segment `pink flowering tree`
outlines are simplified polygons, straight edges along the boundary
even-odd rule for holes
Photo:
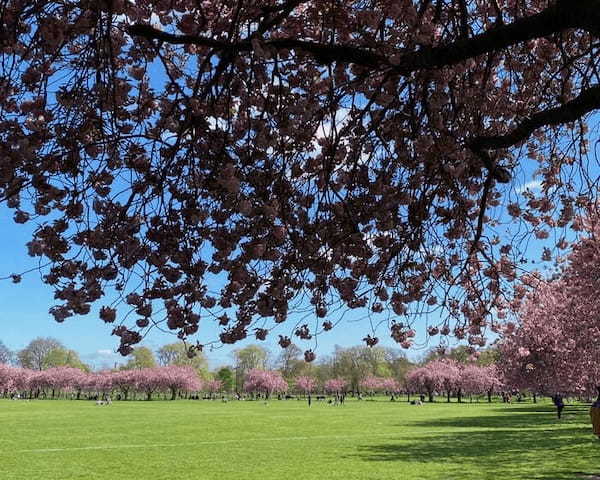
[[[160,391],[165,389],[165,379],[158,367],[153,367],[151,368],[146,368],[134,370],[136,390],[145,394],[148,401],[152,400],[152,396],[155,392]]]
[[[172,366],[157,367],[150,369],[152,374],[156,376],[156,380],[160,385],[157,389],[164,391],[168,391],[171,395],[171,400],[175,400],[179,392],[196,392],[202,389],[202,383],[199,378],[197,373],[191,366],[180,366],[170,365]]]
[[[374,376],[369,376],[360,381],[359,385],[362,390],[366,391],[371,395],[377,392],[382,390],[383,388],[382,378]]]
[[[57,392],[72,392],[75,388],[76,380],[84,373],[82,370],[70,367],[57,367],[53,368],[50,368],[42,372],[43,375],[46,379],[46,386],[51,389],[53,399]]]
[[[586,392],[595,394],[597,388],[600,384],[600,367],[595,363],[600,361],[599,344],[595,335],[600,332],[594,321],[594,302],[582,295],[562,278],[551,282],[538,281],[534,289],[526,296],[519,309],[519,324],[517,328],[506,332],[500,346],[502,357],[499,367],[508,386],[514,389],[521,389],[549,395]],[[582,277],[579,282],[585,281]]]
[[[6,364],[0,364],[0,395],[6,395],[12,393],[18,390],[18,386],[17,377],[18,369]]]
[[[223,382],[218,379],[213,379],[211,380],[207,380],[202,383],[202,390],[208,393],[211,398],[214,398],[215,395],[223,390]]]
[[[349,383],[345,379],[339,378],[333,378],[325,381],[324,386],[325,391],[331,394],[339,395],[344,394]]]
[[[121,354],[128,354],[155,322],[189,340],[198,332],[201,311],[213,312],[220,342],[232,344],[250,336],[265,339],[274,324],[289,326],[280,343],[289,346],[291,334],[307,341],[336,326],[335,308],[360,309],[386,320],[391,312],[403,321],[365,322],[366,344],[379,341],[371,326],[378,323],[404,348],[412,345],[418,311],[438,309],[440,324],[427,330],[428,335],[450,335],[482,345],[484,331],[499,329],[495,313],[518,274],[513,245],[527,234],[554,248],[550,229],[573,225],[578,211],[594,202],[584,189],[596,181],[600,169],[588,167],[594,155],[580,162],[596,132],[586,124],[600,105],[596,47],[599,0],[511,1],[378,1],[272,0],[138,1],[10,0],[3,2],[2,64],[0,197],[18,224],[36,223],[28,254],[50,263],[43,276],[58,301],[49,311],[58,322],[89,313],[99,303],[100,321],[114,324]],[[535,161],[542,190],[514,196],[523,162]],[[320,323],[297,326],[290,307],[305,294]],[[497,223],[513,220],[516,226],[496,243]],[[118,313],[107,296],[116,290],[125,301]],[[217,278],[226,282],[216,295],[205,287]],[[209,339],[190,342],[197,352]],[[15,272],[6,278],[18,283],[22,276]],[[308,348],[304,358],[312,361],[316,354]],[[553,249],[546,249],[543,259],[552,259]]]
[[[52,388],[51,380],[47,374],[43,371],[32,371],[28,377],[28,389],[33,392],[34,397],[38,398],[40,395],[44,397],[47,395],[46,391]]]
[[[427,367],[436,371],[439,376],[442,389],[446,392],[447,402],[450,402],[450,400],[452,393],[456,394],[459,402],[461,401],[462,393],[460,381],[461,375],[461,366],[455,361],[451,359],[442,359],[440,360],[435,360],[429,363]]]
[[[307,395],[310,395],[316,388],[318,384],[317,380],[315,378],[308,376],[298,376],[295,380],[295,385],[297,389],[303,392]]]
[[[102,398],[105,398],[110,395],[114,388],[113,381],[113,372],[106,370],[98,372],[92,374],[88,377],[89,381],[88,386],[89,389],[97,394]]]
[[[473,363],[462,365],[460,377],[460,384],[462,392],[469,395],[475,395],[486,394],[489,402],[491,403],[491,398],[494,392],[498,392],[502,388],[502,383],[498,369],[496,365],[483,366]]]
[[[124,400],[128,400],[130,392],[135,390],[137,378],[136,374],[134,370],[120,370],[112,374],[112,378],[113,386],[118,389],[120,394]]]
[[[307,396],[309,407],[311,404],[311,394],[316,388],[318,384],[317,380],[315,378],[308,376],[298,376],[295,380],[295,385],[297,390],[301,390]]]
[[[407,386],[410,391],[427,394],[429,402],[434,402],[434,393],[442,388],[441,379],[437,372],[429,368],[423,366],[421,367],[415,368],[409,371],[406,378]]]
[[[433,391],[444,391],[447,397],[447,401],[450,402],[450,397],[453,392],[457,393],[460,401],[460,367],[458,363],[451,359],[437,359],[429,362],[419,369],[413,381],[419,386],[421,391],[425,388],[431,402],[432,400]]]
[[[600,219],[597,207],[588,212],[587,216],[578,218],[576,223],[586,234],[575,242],[560,271],[551,279],[545,279],[540,275],[532,275],[523,278],[512,305],[516,323],[507,324],[500,347],[503,360],[498,364],[508,386],[549,394],[577,393],[593,396],[600,392],[600,324],[598,320],[600,279],[598,273],[600,266]]]
[[[401,387],[399,383],[396,379],[390,377],[386,377],[380,379],[381,390],[386,393],[390,395],[390,400],[395,400],[395,396],[399,394],[401,390]]]
[[[274,393],[283,393],[287,391],[288,385],[280,372],[267,370],[255,369],[251,369],[246,373],[246,377],[244,383],[244,388],[247,392],[254,393],[263,393],[267,399]]]

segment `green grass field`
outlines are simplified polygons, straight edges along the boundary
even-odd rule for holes
[[[267,407],[262,402],[160,401],[116,402],[105,408],[86,401],[0,401],[0,479],[86,480],[233,479],[247,480],[296,479],[426,479],[588,479],[600,474],[600,442],[591,433],[586,408],[567,407],[565,419],[557,421],[550,405],[456,404],[435,403],[418,407],[382,400],[376,401],[350,401],[340,408],[317,402],[309,409],[303,401],[271,401]]]

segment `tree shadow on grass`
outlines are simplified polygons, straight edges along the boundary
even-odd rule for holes
[[[363,461],[378,462],[395,462],[413,464],[416,471],[429,465],[437,464],[436,468],[443,467],[444,476],[438,478],[464,480],[488,478],[497,480],[536,479],[576,479],[600,473],[599,461],[600,443],[591,434],[591,428],[581,424],[583,419],[578,415],[564,421],[558,421],[546,411],[540,412],[527,410],[527,414],[522,413],[512,414],[511,410],[507,410],[501,415],[445,418],[411,422],[410,427],[425,427],[423,436],[418,434],[412,439],[360,446],[357,454]]]
[[[539,412],[543,412],[547,413],[552,412],[556,412],[556,408],[552,405],[548,404],[533,404],[529,406],[514,406],[498,407],[493,409],[494,411],[503,412],[528,413]],[[576,413],[584,412],[587,414],[589,411],[590,405],[578,405],[566,404],[564,412],[578,412]]]

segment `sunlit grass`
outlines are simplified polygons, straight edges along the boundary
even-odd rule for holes
[[[105,408],[86,401],[0,401],[0,480],[24,479],[64,480],[207,479],[445,479],[574,479],[600,473],[600,442],[592,435],[586,407],[568,407],[564,419],[557,422],[550,404],[451,404],[439,403],[416,406],[382,400],[376,401],[348,401],[345,407],[316,403],[309,409],[302,400],[272,401],[266,406],[261,402],[178,401],[116,402]]]

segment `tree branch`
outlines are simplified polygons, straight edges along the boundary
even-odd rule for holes
[[[404,76],[420,70],[448,67],[487,53],[501,50],[526,41],[543,37],[572,28],[579,28],[594,34],[600,33],[600,0],[580,0],[574,3],[568,0],[560,0],[537,14],[516,20],[509,24],[501,24],[481,34],[468,38],[462,38],[447,45],[423,48],[412,52],[400,51],[393,59],[364,48],[343,44],[327,44],[290,38],[264,40],[265,47],[300,51],[311,55],[321,63],[339,62],[356,64],[371,68],[388,71]],[[467,142],[467,146],[479,157],[494,179],[502,184],[510,181],[510,173],[504,168],[497,165],[488,151],[511,147],[525,140],[538,128],[574,121],[589,112],[600,107],[600,85],[581,91],[579,96],[562,106],[539,112],[522,122],[510,133],[497,136],[481,136]],[[128,27],[128,32],[132,35],[173,44],[191,44],[213,48],[231,54],[253,50],[252,42],[248,39],[237,42],[227,42],[199,35],[177,35],[161,31],[148,25],[137,24]],[[289,1],[280,14],[272,20],[276,23],[284,19],[300,1]]]
[[[545,126],[552,126],[575,121],[594,110],[600,108],[600,84],[584,90],[576,97],[572,100],[560,106],[535,113],[531,117],[524,120],[515,128],[510,132],[504,135],[492,136],[484,136],[478,137],[469,142],[468,145],[473,151],[494,150],[508,148],[526,140],[535,130]]]
[[[391,69],[395,74],[408,75],[418,70],[448,67],[490,52],[501,50],[526,41],[543,37],[572,28],[579,28],[595,33],[600,32],[600,7],[598,0],[581,0],[575,3],[564,0],[560,0],[537,14],[516,20],[512,23],[498,26],[478,35],[468,38],[462,38],[447,45],[432,47],[423,47],[416,51],[407,52],[400,49],[394,60],[365,48],[344,44],[327,44],[290,38],[270,39],[264,40],[264,45],[276,49],[294,49],[310,54],[323,63],[335,62],[350,63],[378,69]],[[144,24],[135,24],[127,28],[129,34],[152,40],[158,40],[173,44],[192,44],[235,53],[252,50],[252,45],[249,39],[233,42],[223,41],[200,35],[180,35],[164,32]],[[286,11],[284,15],[290,14]]]

